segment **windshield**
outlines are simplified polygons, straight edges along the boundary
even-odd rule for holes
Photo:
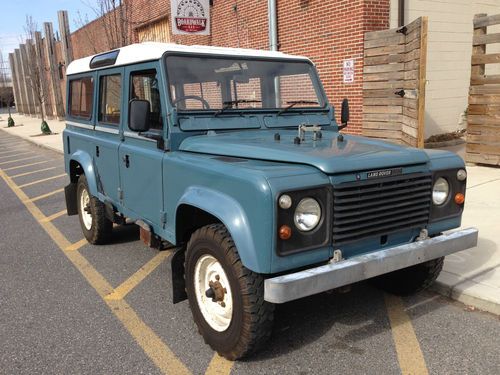
[[[311,64],[305,61],[283,60],[269,60],[232,57],[219,58],[198,56],[183,56],[169,55],[167,59],[167,68],[171,101],[178,111],[214,111],[218,114],[235,109],[277,109],[281,112],[299,110],[303,108],[323,108],[325,104],[324,94],[319,84],[316,72]]]

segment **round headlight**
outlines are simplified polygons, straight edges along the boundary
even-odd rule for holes
[[[459,169],[457,172],[457,178],[459,181],[463,181],[467,178],[467,174],[465,170],[463,169]]]
[[[296,208],[294,215],[294,221],[297,228],[302,231],[310,231],[314,229],[318,224],[321,218],[321,208],[319,203],[315,199],[311,198],[303,198],[299,203]]]
[[[287,209],[291,207],[292,205],[292,199],[289,195],[285,194],[284,194],[280,196],[279,200],[279,204],[280,208],[285,209]]]
[[[434,204],[436,205],[440,205],[444,203],[447,199],[450,191],[450,188],[448,183],[446,179],[439,177],[434,184],[432,194],[432,199]]]

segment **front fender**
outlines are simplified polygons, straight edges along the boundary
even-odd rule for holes
[[[66,167],[68,172],[70,171],[70,167],[71,161],[75,161],[80,164],[85,174],[88,183],[89,193],[93,196],[98,196],[97,182],[95,172],[95,170],[92,157],[87,153],[83,151],[78,150],[69,157],[68,164]]]
[[[197,186],[192,186],[185,191],[178,203],[176,212],[180,205],[185,204],[196,207],[218,218],[226,227],[229,231],[236,246],[240,257],[244,266],[249,269],[256,272],[269,267],[269,264],[259,264],[263,262],[257,255],[255,246],[251,230],[251,226],[247,216],[241,205],[233,198],[227,195],[208,188]]]

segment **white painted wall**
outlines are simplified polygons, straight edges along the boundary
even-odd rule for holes
[[[473,20],[474,14],[485,13],[489,15],[500,14],[500,0],[406,0],[405,9],[405,22],[408,23],[421,16],[428,16],[429,21],[428,38],[425,137],[436,134],[454,131],[462,127],[459,123],[460,115],[467,107],[468,94],[470,79],[470,63],[472,50]],[[391,0],[390,24],[393,29],[398,26],[398,0]],[[488,65],[486,73],[500,73],[500,64]],[[494,52],[500,52],[500,44],[487,46],[487,53]],[[488,27],[488,32],[500,32],[500,26]]]

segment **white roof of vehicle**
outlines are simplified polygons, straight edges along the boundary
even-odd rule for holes
[[[281,52],[264,50],[233,48],[219,47],[196,45],[189,46],[169,43],[147,42],[144,43],[134,44],[120,48],[115,64],[111,66],[121,66],[140,62],[156,60],[160,59],[165,52],[176,52],[197,53],[254,57],[284,58],[295,59],[308,59],[305,57],[285,54]],[[99,54],[76,60],[70,63],[66,71],[67,75],[75,74],[100,69],[90,69],[90,63],[91,59]],[[112,67],[107,65],[105,68]]]

